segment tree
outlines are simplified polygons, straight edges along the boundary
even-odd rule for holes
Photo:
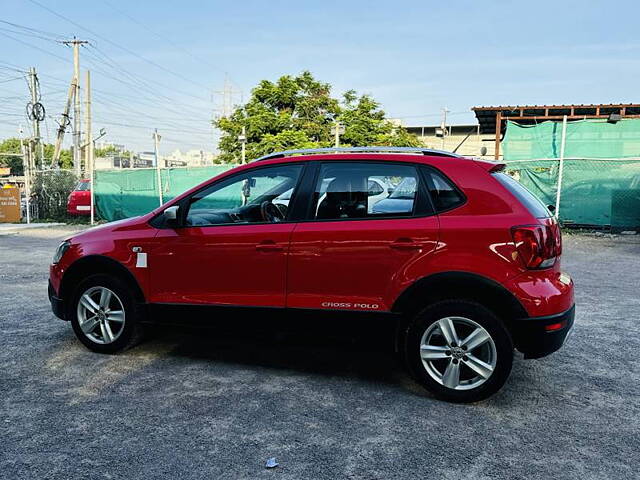
[[[9,167],[12,175],[23,175],[23,167],[22,148],[20,139],[16,138],[9,138],[0,143],[0,153],[15,153],[21,156],[6,156],[4,155],[0,156],[0,164]]]
[[[8,166],[12,175],[23,175],[24,171],[23,164],[21,140],[17,138],[10,138],[0,142],[0,153],[16,153],[16,156],[0,156],[0,164]],[[60,153],[60,166],[64,169],[68,169],[72,167],[72,158],[70,150],[63,150]],[[44,144],[44,150],[45,166],[49,166],[54,152],[54,145],[50,144]],[[25,147],[27,145],[25,140]]]
[[[347,146],[366,146],[373,145],[396,146],[419,146],[418,141],[403,128],[392,124],[376,102],[368,95],[358,96],[355,91],[347,91],[340,101],[330,96],[331,86],[315,79],[309,71],[295,77],[288,75],[280,77],[275,83],[264,79],[252,92],[251,97],[245,105],[239,107],[229,116],[217,120],[215,124],[222,132],[219,148],[221,153],[219,160],[223,162],[238,162],[240,158],[241,144],[238,139],[244,125],[247,142],[246,147],[247,160],[279,150],[333,146],[334,139],[330,129],[338,121],[345,126],[345,133],[341,137],[341,144]]]

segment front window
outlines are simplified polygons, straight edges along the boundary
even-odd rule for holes
[[[284,165],[272,167],[256,169],[217,183],[191,197],[186,220],[187,226],[199,226],[244,223],[273,223],[283,221],[287,219],[290,198],[299,178],[302,167],[298,165]]]

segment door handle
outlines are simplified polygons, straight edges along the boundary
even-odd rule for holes
[[[272,252],[283,251],[284,249],[283,247],[270,240],[266,240],[256,245],[256,249],[257,251],[266,252]]]
[[[411,239],[412,238],[403,237],[399,238],[390,244],[390,248],[401,250],[418,250],[422,248],[422,246]]]

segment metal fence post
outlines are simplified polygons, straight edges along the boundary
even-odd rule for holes
[[[555,216],[559,219],[561,194],[563,174],[565,152],[566,138],[567,116],[568,115],[564,115],[562,123],[562,132],[560,153],[559,164],[556,199],[555,210]]]

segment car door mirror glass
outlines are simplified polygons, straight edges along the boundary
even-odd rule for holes
[[[163,215],[167,225],[174,226],[177,222],[179,206],[172,206],[164,210]]]

